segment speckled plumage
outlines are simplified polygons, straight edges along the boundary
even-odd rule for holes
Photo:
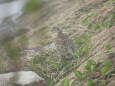
[[[58,27],[54,27],[55,31],[56,29],[57,35],[55,39],[55,45],[58,52],[61,56],[65,58],[69,58],[74,57],[72,55],[74,51],[74,46],[72,41],[69,37],[64,34],[63,33]]]

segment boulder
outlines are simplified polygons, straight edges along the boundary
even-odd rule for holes
[[[0,86],[11,86],[8,82],[4,77],[0,77]]]
[[[2,74],[0,74],[0,76],[4,78],[11,84],[13,85],[11,86],[47,86],[46,83],[47,82],[36,73],[32,71],[20,71],[18,72],[13,72]]]

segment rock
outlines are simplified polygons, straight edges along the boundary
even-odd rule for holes
[[[31,71],[21,71],[17,72],[13,72],[2,74],[0,74],[0,76],[6,79],[7,81],[8,79],[8,82],[14,86],[47,86],[46,83],[46,81],[37,74],[35,72]]]
[[[0,77],[0,86],[11,86],[8,82],[4,77]]]

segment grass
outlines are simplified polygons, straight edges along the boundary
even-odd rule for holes
[[[82,45],[81,50],[80,48],[81,56],[83,55],[83,56],[88,54],[89,50],[89,45]]]
[[[57,78],[59,74],[60,76],[60,71],[63,72],[61,71],[65,72],[72,68],[73,66],[77,65],[77,63],[76,59],[72,59],[71,58],[72,62],[68,61],[62,62],[64,63],[58,63],[60,62],[56,59],[60,58],[55,51],[54,51],[50,53],[50,50],[48,50],[49,52],[44,54],[44,56],[36,56],[33,60],[33,64],[34,64],[32,69],[38,73],[46,77],[49,77],[45,80],[50,80],[51,78],[51,83],[50,81],[48,85],[49,86],[55,86],[51,84],[53,83],[52,82],[57,83]],[[89,44],[90,38],[91,37],[90,34],[82,34],[81,36],[74,40],[74,43],[76,51],[75,50],[74,55],[77,59],[77,57],[82,60],[81,58],[83,57],[86,58],[90,48]],[[48,34],[48,28],[49,27],[45,26],[43,27],[38,30],[36,30],[36,31],[32,37],[36,38],[35,39],[35,41],[38,41],[41,46],[44,46],[49,44],[50,34]],[[101,27],[109,27],[111,26],[109,22],[108,21],[104,21],[99,24],[98,25],[95,21],[94,24],[92,24],[90,29],[94,31],[100,30]],[[80,10],[79,11],[83,13],[88,13],[94,9],[100,6],[101,5],[92,5],[94,6],[90,5],[92,6],[88,6],[88,8],[84,8]],[[85,17],[80,23],[85,26],[86,25],[88,25],[89,21],[89,17]],[[90,70],[89,74],[90,73],[93,71],[95,71],[95,64],[92,63],[94,62],[88,62],[92,64],[90,66],[88,63],[89,70]],[[69,82],[70,81],[66,78],[67,79],[63,79],[65,80],[63,81],[61,86],[68,86]],[[76,72],[76,76],[81,78],[82,77],[83,77],[81,72],[79,71],[80,72]],[[109,45],[108,45],[104,48],[107,50],[111,50],[111,46]],[[87,86],[92,86],[92,81],[87,81]],[[114,13],[112,13],[110,18],[112,19],[115,18]],[[57,26],[64,26],[64,23],[63,25],[61,24],[57,24]],[[94,14],[92,13],[90,14],[88,14],[88,16],[92,16]],[[80,62],[80,61],[81,60],[77,61]],[[68,26],[67,28],[69,28]],[[61,79],[60,77],[59,79]],[[73,63],[75,64],[72,64]],[[61,68],[62,67],[64,68]],[[53,75],[54,74],[56,75]]]
[[[85,44],[88,44],[86,43],[90,41],[90,34],[84,34],[78,38],[74,40],[74,45],[78,47],[79,46],[80,47]]]
[[[80,80],[83,79],[83,74],[79,71],[75,70],[74,73],[76,77]]]
[[[32,60],[33,63],[35,64],[39,64],[43,62],[44,60],[44,58],[43,57],[35,56]]]
[[[74,40],[74,43],[76,50],[73,54],[74,58],[75,56],[79,62],[80,58],[80,57],[87,56],[87,55],[89,51],[90,46],[88,44],[90,40],[90,36],[91,38],[90,34],[84,34],[78,38]]]
[[[63,25],[64,24],[57,24],[58,27],[59,25],[59,27]]]
[[[112,65],[112,62],[110,61],[105,61],[104,63],[103,61],[103,66],[100,70],[101,73],[103,74],[107,74],[107,73],[110,69]]]
[[[82,25],[87,25],[89,21],[88,17],[84,18],[82,21]]]
[[[110,19],[111,26],[114,26],[115,24],[115,13],[112,13],[109,15]]]
[[[96,68],[96,64],[97,65],[95,61],[92,60],[88,60],[86,65],[85,68],[87,71],[94,72]]]
[[[41,0],[30,0],[24,5],[23,10],[26,14],[27,13],[33,12],[39,9],[41,4],[40,1]]]
[[[19,52],[18,54],[19,50],[19,48],[14,45],[13,45],[8,44],[4,45],[4,47],[8,57],[13,60],[17,60],[19,56]]]
[[[98,65],[100,64],[96,64],[96,62],[92,60],[88,60],[85,67],[86,71],[82,72],[77,70],[74,71],[74,73],[76,77],[75,83],[76,82],[83,83],[81,84],[84,86],[92,86],[96,85],[99,86],[103,86],[102,83],[103,85],[103,81],[100,80],[106,80],[107,77],[105,77],[109,75],[109,71],[112,69],[112,65],[113,65],[112,61],[108,61],[110,60],[102,62],[100,66]],[[97,72],[100,73],[100,74],[101,75],[96,78],[90,78],[94,76],[95,77]],[[98,83],[96,82],[101,81]],[[75,84],[77,85],[79,83]],[[99,69],[97,68],[100,67]]]
[[[55,61],[54,61],[50,63],[52,67],[58,70],[61,66],[61,64],[59,62]]]
[[[101,3],[99,4],[90,4],[85,6],[77,11],[77,13],[81,13],[86,14],[90,12],[94,9],[96,9],[102,5]]]
[[[48,78],[47,73],[48,70],[45,68],[47,67],[46,58],[48,57],[44,56],[34,56],[33,60],[32,58],[31,60],[31,64],[30,69],[36,72],[37,73],[38,73],[46,78]]]
[[[112,45],[110,44],[109,44],[105,46],[105,48],[108,52],[109,51],[112,49]]]
[[[94,86],[94,84],[93,80],[89,80],[88,79],[87,84],[86,86]]]
[[[49,42],[51,36],[52,35],[48,34],[48,27],[44,26],[46,27],[43,27],[38,30],[32,35],[35,35],[31,37],[34,37],[35,40],[38,41],[39,45],[41,46],[45,46],[49,44],[50,44],[50,40]]]
[[[90,30],[94,30],[95,31],[100,29],[100,28],[99,24],[94,24],[90,29]]]
[[[66,78],[62,81],[61,86],[69,86],[69,79]]]
[[[21,28],[17,31],[16,36],[20,36],[27,32],[29,30],[23,29],[25,28]]]
[[[9,43],[7,43],[2,47],[4,47],[6,55],[9,59],[9,62],[7,62],[13,66],[13,70],[19,70],[20,69],[21,61],[19,52],[21,51],[19,47],[17,45]],[[12,69],[11,67],[10,70]]]
[[[101,22],[101,27],[105,28],[109,28],[113,26],[112,25],[110,22]]]

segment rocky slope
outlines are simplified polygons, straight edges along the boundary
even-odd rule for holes
[[[21,50],[21,62],[22,62],[20,71],[21,70],[33,70],[38,73],[45,78],[49,86],[84,86],[89,83],[92,84],[96,84],[94,85],[86,85],[89,86],[98,86],[107,84],[109,86],[114,86],[114,77],[115,65],[114,66],[115,49],[115,4],[114,0],[93,0],[89,2],[89,0],[84,0],[81,2],[74,0],[59,0],[55,1],[51,0],[53,1],[50,3],[46,2],[48,3],[43,8],[36,12],[24,15],[23,15],[17,20],[21,23],[27,25],[32,28],[30,31],[14,39],[11,43],[12,44],[17,46],[22,49]],[[69,61],[65,61],[64,63],[60,63],[59,59],[60,57],[55,49],[55,47],[52,42],[55,35],[55,34],[50,31],[53,26],[57,26],[61,28],[65,34],[66,34],[71,38],[72,38],[74,43],[75,49],[75,53],[72,55],[76,58],[74,58]],[[108,73],[104,74],[100,71],[103,66],[104,68],[104,62],[108,63],[108,60],[110,64],[111,62],[109,70],[106,67]],[[90,71],[86,67],[87,64],[88,64],[89,59],[92,67]],[[79,79],[82,75],[83,73],[83,79]],[[28,60],[26,57],[33,58]],[[78,70],[77,75],[74,71]],[[67,85],[68,83],[69,81],[70,85]],[[67,84],[65,85],[59,85],[62,84]]]

